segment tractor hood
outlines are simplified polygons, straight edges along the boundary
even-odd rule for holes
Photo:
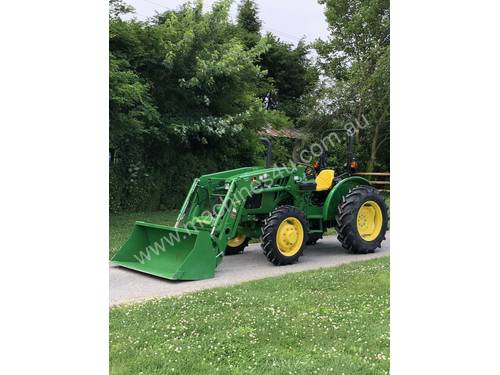
[[[265,180],[287,176],[294,173],[294,170],[290,167],[277,167],[273,168],[257,167],[246,167],[242,168],[236,169],[200,176],[200,181],[202,185],[211,181],[222,181],[229,183],[236,179],[243,178]],[[304,166],[296,166],[297,170],[303,170]]]

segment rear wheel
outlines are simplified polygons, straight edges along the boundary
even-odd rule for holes
[[[387,230],[387,222],[388,220],[387,209],[383,198],[377,190],[370,186],[358,186],[350,191],[345,197],[338,209],[338,214],[336,218],[338,229],[338,238],[344,248],[354,253],[364,254],[373,252],[376,248],[381,246],[381,242],[385,239],[385,234]]]
[[[249,238],[242,234],[238,234],[233,238],[228,240],[225,252],[225,255],[233,255],[238,254],[243,252],[244,248],[248,245],[249,241]]]
[[[308,238],[308,223],[303,213],[295,207],[286,205],[276,208],[266,220],[263,227],[262,247],[265,254],[269,261],[276,265],[284,265],[296,262],[302,253]]]

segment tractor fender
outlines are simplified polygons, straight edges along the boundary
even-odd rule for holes
[[[348,194],[350,190],[357,186],[364,185],[370,186],[369,181],[364,178],[357,176],[353,176],[344,179],[334,186],[328,195],[323,206],[323,221],[333,220],[338,211],[338,207],[342,200],[344,196]]]

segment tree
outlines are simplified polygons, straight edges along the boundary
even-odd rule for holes
[[[243,42],[244,46],[248,49],[254,48],[260,40],[261,38],[260,32],[261,28],[261,22],[258,16],[258,9],[255,3],[251,0],[243,0],[238,7],[237,22],[238,34],[238,38]]]
[[[323,101],[329,109],[329,114],[339,120],[362,123],[366,120],[369,126],[358,134],[360,156],[367,170],[371,171],[376,167],[389,168],[389,123],[390,117],[389,94],[389,67],[390,31],[389,0],[318,0],[326,6],[326,16],[331,32],[329,39],[315,44],[320,58],[319,62],[323,73],[332,86],[323,88]]]
[[[258,8],[253,0],[244,0],[238,5],[237,25],[241,28],[245,30],[249,33],[259,34],[261,29],[262,23],[258,16]]]
[[[156,107],[153,103],[149,93],[150,89],[149,84],[143,81],[135,72],[131,70],[127,61],[118,59],[112,54],[110,54],[109,83],[109,114],[110,126],[112,130],[110,134],[110,144],[111,148],[116,149],[126,138],[131,136],[135,139],[148,132],[148,127],[159,124],[160,117]]]
[[[146,22],[134,20],[124,21],[118,16],[110,18],[109,37],[110,53],[110,148],[119,155],[110,172],[110,201],[113,210],[156,209],[160,207],[176,207],[181,203],[193,178],[202,174],[256,163],[260,147],[257,131],[266,124],[286,125],[289,119],[277,111],[264,111],[260,98],[264,95],[263,82],[266,78],[266,73],[257,62],[268,47],[267,39],[259,37],[255,45],[249,49],[240,37],[240,30],[229,18],[230,0],[221,0],[214,4],[211,11],[203,12],[201,1],[186,4],[177,10],[166,12]]]
[[[318,79],[318,72],[313,66],[308,57],[309,49],[306,44],[301,40],[295,48],[291,44],[283,42],[271,34],[267,34],[267,38],[269,45],[269,49],[262,55],[261,66],[267,71],[269,80],[275,91],[273,98],[277,103],[276,107],[284,112],[293,119],[297,119],[300,115],[302,110],[302,102],[303,96],[309,92],[316,84]]]
[[[135,8],[126,3],[122,0],[109,0],[109,14],[110,18],[118,18],[119,16],[135,12]]]

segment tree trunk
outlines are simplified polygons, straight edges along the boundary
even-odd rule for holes
[[[379,146],[378,137],[379,139],[380,128],[382,125],[388,112],[389,108],[385,106],[385,108],[375,127],[371,147],[370,158],[367,167],[367,172],[369,173],[373,172],[374,166],[376,161],[377,153]]]
[[[360,125],[361,123],[362,118],[363,110],[362,112],[363,104],[362,106],[363,101],[361,98],[361,102],[358,107],[358,111],[356,120],[356,124],[354,124],[358,127],[358,131],[361,127]],[[361,132],[357,131],[355,133],[355,138],[356,144],[359,144],[360,142],[360,133]]]
[[[378,121],[375,127],[374,133],[371,146],[370,158],[367,167],[367,172],[369,173],[373,172],[374,167],[376,159],[377,149],[378,140],[380,124],[382,123],[382,121]]]

